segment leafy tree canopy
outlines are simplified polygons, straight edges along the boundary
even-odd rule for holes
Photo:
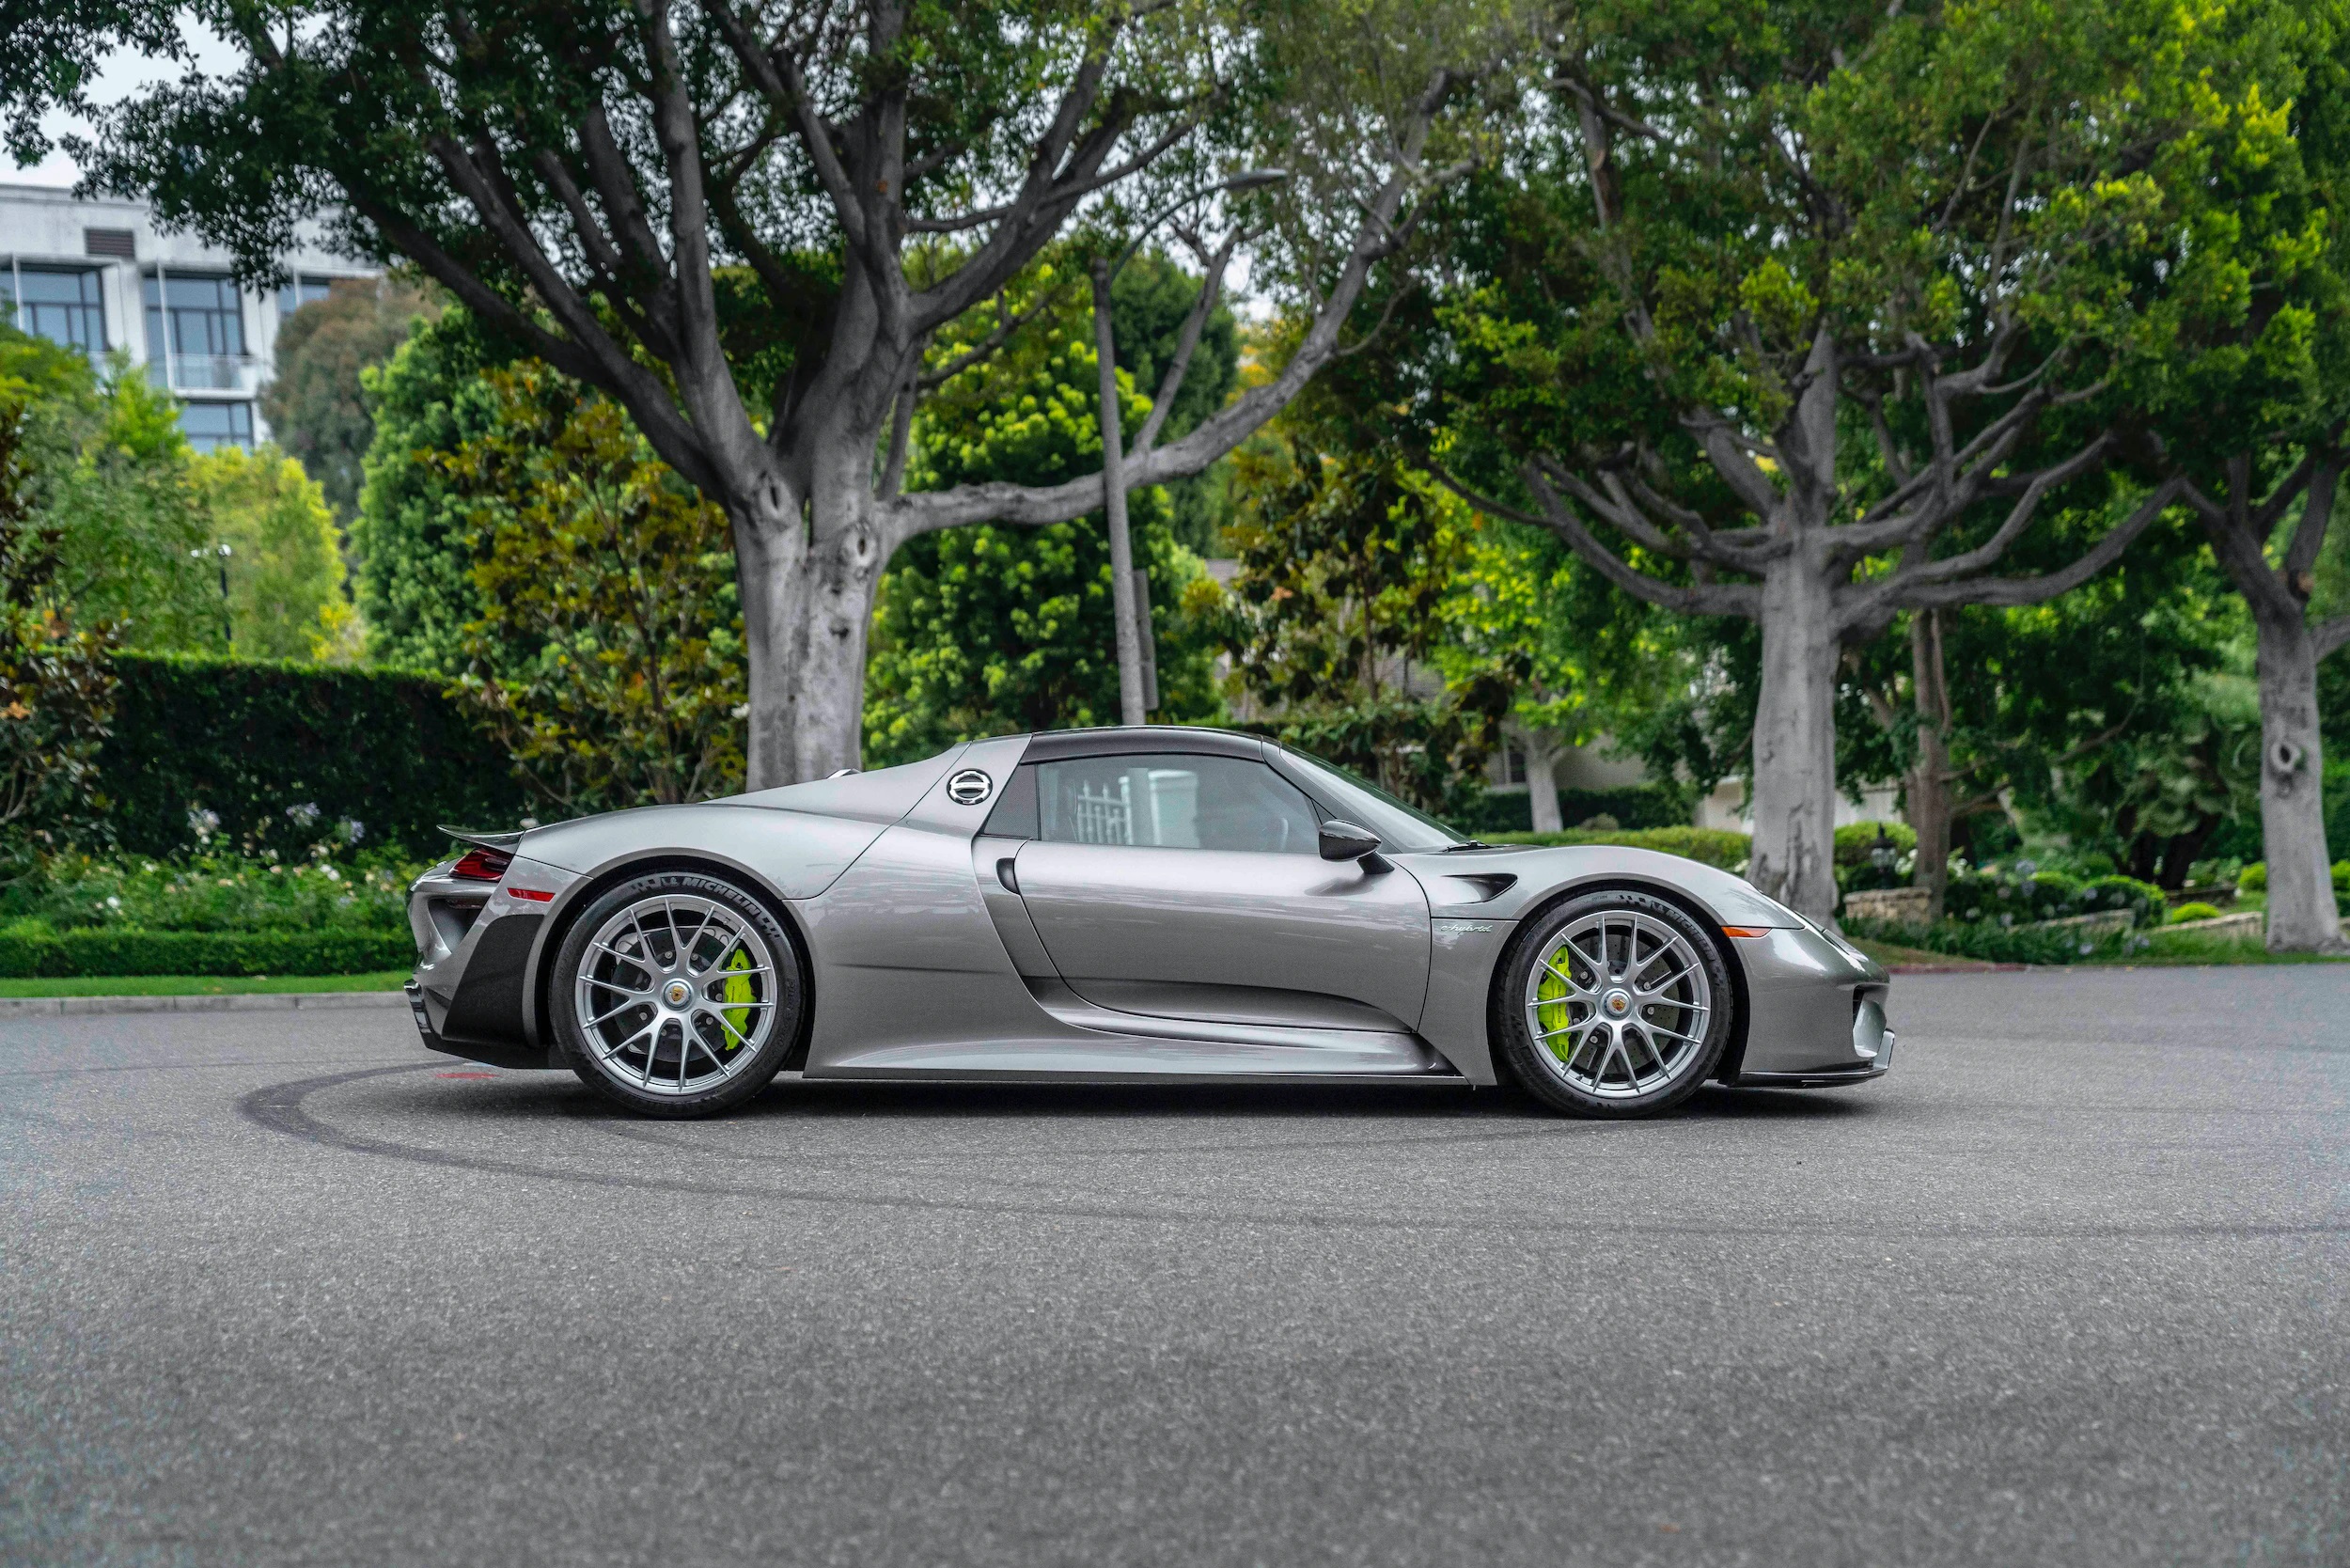
[[[345,590],[346,571],[334,521],[321,487],[307,477],[302,464],[268,445],[252,454],[231,445],[192,460],[188,480],[216,543],[226,543],[233,652],[245,657],[351,663],[361,651],[362,629]]]
[[[865,743],[875,760],[909,760],[971,736],[1117,721],[1118,691],[1107,533],[1099,513],[1042,528],[979,526],[919,538],[900,550],[881,586],[868,682]],[[906,483],[916,493],[983,479],[1043,485],[1099,464],[1098,368],[1083,273],[1047,262],[1035,269],[1006,310],[1023,321],[997,355],[946,379],[914,420]],[[1134,495],[1130,515],[1136,562],[1150,572],[1162,716],[1198,721],[1219,713],[1208,668],[1214,636],[1185,594],[1201,574],[1197,557],[1179,543],[1166,493],[1153,488]],[[1123,424],[1138,431],[1152,406],[1135,385],[1166,360],[1198,287],[1164,260],[1144,257],[1132,263],[1112,290]],[[1236,378],[1236,339],[1228,316],[1201,343],[1203,365],[1167,421],[1171,434],[1214,410]],[[995,325],[976,313],[934,346],[933,361],[950,367]]]
[[[280,325],[274,350],[274,376],[262,392],[261,405],[274,437],[321,486],[337,520],[348,522],[355,513],[373,431],[363,384],[364,372],[390,358],[418,321],[438,314],[437,301],[395,275],[375,279],[336,281],[326,297],[303,306]]]
[[[437,462],[450,481],[450,500],[469,523],[470,576],[479,613],[461,629],[469,688],[477,692],[522,781],[551,813],[571,814],[701,799],[740,791],[743,782],[741,623],[725,517],[656,458],[621,410],[532,360],[483,374],[489,428]]]

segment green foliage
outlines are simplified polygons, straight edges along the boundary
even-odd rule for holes
[[[379,852],[347,853],[337,861],[320,844],[309,857],[290,859],[199,855],[169,861],[63,854],[46,859],[39,873],[0,893],[0,923],[33,918],[52,928],[202,932],[406,932],[406,886],[422,867]]]
[[[53,931],[39,921],[28,920],[0,927],[0,978],[179,975],[237,976],[362,974],[412,966],[415,960],[415,942],[407,931],[163,932],[108,928]]]
[[[879,588],[867,679],[864,747],[870,762],[911,760],[970,736],[1116,722],[1120,706],[1106,526],[1097,514],[1047,528],[968,527],[918,538],[901,549]],[[906,488],[926,491],[985,479],[1045,485],[1090,472],[1100,464],[1099,373],[1083,281],[1045,264],[1035,269],[1009,308],[1039,311],[1035,321],[1012,336],[1001,355],[946,381],[916,415]],[[1198,721],[1219,716],[1209,670],[1214,627],[1198,614],[1198,558],[1175,541],[1167,494],[1152,488],[1129,495],[1130,536],[1136,562],[1150,571],[1161,718]],[[1172,330],[1143,307],[1171,289],[1153,286],[1129,318],[1115,308],[1112,321],[1138,370],[1120,369],[1120,415],[1130,440],[1151,410],[1136,387],[1137,371],[1158,368]],[[978,314],[941,337],[932,357],[948,362],[994,328],[992,317]],[[1199,413],[1182,397],[1168,423]],[[1212,361],[1202,368],[1212,384],[1230,378]]]
[[[2215,905],[2201,902],[2190,902],[2172,908],[2169,912],[2167,923],[2174,925],[2220,917],[2223,912]]]
[[[118,684],[114,728],[97,760],[98,789],[112,802],[107,820],[123,852],[158,858],[230,846],[305,858],[315,846],[356,843],[426,853],[445,842],[435,824],[502,825],[520,818],[526,805],[500,749],[479,731],[477,708],[437,677],[390,670],[313,666],[196,656],[121,654],[110,663]]]
[[[61,539],[58,526],[34,510],[35,477],[25,450],[29,382],[0,373],[0,883],[13,879],[45,848],[71,838],[94,836],[100,798],[94,765],[113,715],[113,682],[104,663],[115,640],[111,626],[76,626],[56,588]]]
[[[344,591],[345,571],[334,520],[319,485],[306,477],[303,465],[266,445],[256,454],[229,445],[191,461],[190,481],[216,539],[232,549],[226,560],[234,651],[244,657],[264,659],[350,660],[357,653],[362,631]]]
[[[47,425],[50,470],[39,492],[40,508],[58,526],[57,591],[84,620],[115,624],[127,646],[162,651],[221,651],[228,627],[216,576],[215,530],[190,478],[191,453],[180,430],[176,400],[119,361],[86,399],[78,394],[34,409],[35,423]]]
[[[1567,831],[1550,834],[1511,833],[1492,835],[1490,842],[1544,846],[1606,844],[1648,849],[1693,859],[1724,870],[1741,871],[1749,857],[1749,836],[1728,830],[1681,826],[1644,830],[1608,831]]]
[[[1612,818],[1618,827],[1635,830],[1685,825],[1690,813],[1685,792],[1668,785],[1640,784],[1597,789],[1562,789],[1558,792],[1561,823],[1579,829],[1597,817]],[[1530,796],[1513,792],[1486,792],[1467,813],[1451,821],[1456,829],[1490,840],[1497,834],[1524,834],[1531,831]]]
[[[463,495],[444,459],[493,431],[499,400],[481,373],[509,361],[510,352],[483,336],[467,311],[452,307],[436,321],[420,324],[386,363],[361,373],[374,425],[351,539],[357,564],[355,590],[373,657],[385,664],[457,676],[468,669],[464,627],[482,617],[485,606],[472,576],[473,554],[468,541],[480,511],[480,497]]]
[[[532,796],[561,816],[736,792],[744,777],[742,707],[747,698],[733,559],[726,518],[657,460],[620,410],[533,361],[484,376],[494,403],[491,427],[443,462],[458,495],[471,504],[472,578],[482,614],[462,630],[467,683]]]
[[[1257,726],[1355,770],[1442,817],[1471,815],[1482,788],[1478,773],[1496,745],[1529,661],[1521,650],[1504,651],[1499,666],[1479,663],[1432,696],[1412,683],[1413,666],[1434,674],[1448,619],[1480,533],[1475,514],[1391,443],[1381,442],[1345,391],[1311,392],[1232,459],[1244,505],[1228,532],[1241,567],[1226,601],[1224,637],[1233,655],[1233,694],[1268,716]]]
[[[355,515],[374,428],[363,383],[366,372],[388,360],[418,322],[438,314],[437,301],[395,276],[336,281],[326,297],[303,306],[280,324],[274,350],[274,376],[261,394],[261,408],[275,440],[318,481],[337,518],[348,521]]]

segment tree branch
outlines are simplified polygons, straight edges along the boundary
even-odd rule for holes
[[[2306,458],[2295,476],[2306,488],[2302,514],[2285,552],[2281,567],[2290,586],[2296,585],[2313,572],[2327,534],[2340,475],[2339,461],[2330,453],[2321,459],[2314,455]],[[2282,515],[2288,496],[2282,484],[2263,510],[2264,515],[2274,513],[2270,525]]]
[[[1542,524],[1561,538],[1581,557],[1615,585],[1644,602],[1684,613],[1741,615],[1752,619],[1760,616],[1761,589],[1751,585],[1676,585],[1664,582],[1629,565],[1600,541],[1550,484],[1536,463],[1524,464],[1520,474],[1543,508]]]
[[[2301,599],[2291,591],[2281,574],[2269,566],[2264,546],[2265,541],[2241,524],[2230,506],[2214,500],[2192,483],[2181,481],[2181,496],[2195,511],[2224,572],[2256,613],[2278,619],[2298,618],[2305,614]]]
[[[1841,625],[1863,630],[1881,614],[1888,619],[1893,611],[1970,604],[2008,607],[2040,603],[2073,589],[2108,568],[2162,512],[2181,498],[2186,481],[2175,477],[2154,489],[2123,522],[2115,525],[2096,545],[2059,572],[2025,578],[1985,578],[1904,584],[1891,579],[1858,595],[1838,614]]]
[[[1060,299],[1068,288],[1065,280],[1042,292],[1034,303],[1015,315],[1004,311],[998,295],[998,323],[982,340],[940,367],[920,373],[918,384],[922,390],[931,390],[992,356],[1016,333]]]
[[[1245,439],[1284,407],[1332,355],[1342,325],[1366,284],[1370,268],[1383,252],[1381,236],[1416,181],[1400,166],[1384,182],[1356,235],[1348,257],[1298,348],[1277,375],[1238,399],[1175,443],[1132,457],[1121,470],[1130,488],[1140,488],[1197,473]],[[1104,505],[1104,480],[1099,473],[1048,488],[985,482],[903,496],[892,505],[892,524],[901,538],[975,522],[1037,525],[1066,521]],[[1414,106],[1402,141],[1413,157],[1424,146],[1434,117],[1457,78],[1439,69]]]
[[[1155,443],[1185,379],[1206,322],[1219,296],[1222,280],[1231,256],[1244,236],[1236,230],[1205,262],[1202,285],[1194,305],[1182,325],[1176,348],[1154,397],[1152,409],[1131,446],[1128,457],[1148,452]]]

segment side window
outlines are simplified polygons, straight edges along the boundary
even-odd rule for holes
[[[1039,837],[1047,841],[1311,855],[1318,852],[1318,817],[1307,796],[1261,762],[1228,757],[1178,754],[1144,754],[1043,763],[1037,767]]]

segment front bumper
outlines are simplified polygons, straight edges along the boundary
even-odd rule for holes
[[[1825,934],[1806,928],[1779,928],[1736,943],[1746,974],[1749,1007],[1747,1046],[1734,1083],[1743,1087],[1826,1088],[1872,1081],[1889,1070],[1898,1035],[1886,1022],[1891,977],[1877,964]]]
[[[425,1047],[463,1058],[504,1067],[545,1068],[550,1057],[532,1026],[530,1000],[534,959],[541,944],[549,903],[575,873],[517,856],[498,885],[450,876],[453,861],[434,867],[411,886],[409,917],[420,962],[405,989]],[[544,899],[517,898],[516,889],[551,895]]]

